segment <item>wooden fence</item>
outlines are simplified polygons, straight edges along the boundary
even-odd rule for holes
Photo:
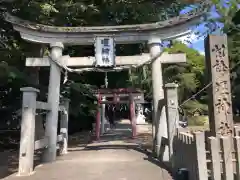
[[[205,139],[205,132],[196,132],[192,134],[185,132],[178,132],[174,140],[174,151],[172,160],[174,168],[176,171],[180,168],[187,168],[189,176],[189,180],[240,180],[240,138],[239,133],[235,134],[238,136],[206,137]]]

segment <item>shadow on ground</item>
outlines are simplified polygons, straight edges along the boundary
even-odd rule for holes
[[[1,130],[0,133],[0,179],[1,179],[14,173],[15,173],[18,166],[18,152],[17,150],[19,146],[20,135],[20,131],[18,130]]]
[[[171,171],[162,163],[156,158],[152,155],[151,151],[147,150],[149,147],[145,145],[150,141],[150,145],[152,142],[151,135],[147,134],[138,134],[137,138],[132,139],[131,124],[125,124],[117,123],[116,129],[108,131],[108,133],[103,135],[100,141],[94,141],[91,136],[91,132],[83,132],[79,133],[69,136],[69,152],[84,151],[99,151],[109,149],[116,149],[133,150],[138,152],[144,155],[142,160],[148,161],[161,168],[167,170],[170,175]],[[17,172],[18,166],[18,148],[14,148],[13,150],[5,151],[0,153],[0,179],[1,179],[10,175]],[[35,166],[41,163],[41,156],[42,152],[40,151],[35,153],[36,154],[35,159]],[[58,160],[64,159],[64,155]]]
[[[2,179],[11,175],[15,173],[17,173],[18,169],[19,162],[18,161],[19,153],[18,148],[19,150],[20,132],[18,131],[12,131],[10,132],[1,132],[0,135],[0,140],[1,138],[0,145],[0,179]],[[77,133],[73,135],[69,136],[69,146],[70,148],[74,147],[78,147],[82,146],[85,147],[89,142],[90,137],[90,133],[88,132],[80,132],[82,133]],[[39,151],[35,151],[34,164],[35,167],[41,164],[42,151],[41,150]]]

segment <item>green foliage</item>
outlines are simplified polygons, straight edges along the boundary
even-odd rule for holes
[[[217,13],[220,15],[219,17],[214,19],[215,22],[219,22],[224,24],[223,31],[224,32],[226,33],[234,29],[239,29],[233,21],[233,17],[234,17],[237,11],[239,11],[239,0],[230,0],[226,1],[220,0],[211,0],[214,2],[216,9]]]
[[[217,23],[222,23],[223,27],[222,32],[227,34],[228,36],[228,47],[229,53],[228,51],[230,61],[231,71],[232,94],[233,107],[234,113],[235,113],[239,114],[240,106],[240,90],[240,81],[239,77],[240,73],[240,66],[239,68],[240,62],[240,23],[239,18],[240,20],[240,14],[239,7],[240,1],[238,0],[230,0],[226,1],[220,0],[211,0],[214,2],[216,11],[219,15],[219,17],[211,19],[210,20],[207,25],[210,27],[210,32],[214,31],[218,27]]]
[[[0,103],[1,107],[7,107],[9,114],[12,115],[20,108],[21,102],[21,98],[20,87],[27,86],[33,86],[38,88],[41,92],[39,99],[46,100],[47,92],[49,68],[42,68],[39,70],[25,67],[25,58],[32,56],[40,56],[40,50],[42,47],[43,54],[49,53],[46,47],[36,46],[31,43],[24,42],[20,37],[18,33],[14,31],[11,25],[4,21],[3,17],[3,13],[7,11],[23,19],[43,24],[61,26],[86,26],[130,24],[153,22],[171,17],[177,15],[179,10],[184,6],[175,0],[167,1],[157,1],[119,0],[121,1],[105,0],[82,1],[62,0],[58,1],[54,0],[19,0],[9,3],[5,2],[1,2],[0,17],[1,26],[0,31],[1,35],[0,44],[1,55],[0,60],[0,78],[1,82],[0,89]],[[96,107],[93,103],[95,99],[92,90],[101,86],[104,82],[104,75],[100,73],[93,72],[80,75],[73,74],[69,74],[70,81],[61,85],[61,94],[72,99],[70,110],[71,117],[78,119],[85,119],[95,115]],[[92,47],[86,46],[73,46],[66,48],[64,54],[68,54],[72,56],[93,56]],[[127,77],[126,73],[109,73],[109,87],[121,87],[125,85],[127,81]],[[131,54],[134,49],[140,51],[140,45],[130,45],[129,48],[116,47],[119,49],[118,55],[122,55]],[[149,77],[145,74],[145,80],[144,89],[149,81],[146,78]],[[39,72],[39,79],[37,76]]]
[[[235,113],[239,114],[240,106],[240,77],[239,79],[240,75],[240,32],[238,29],[234,28],[233,28],[228,31],[228,44],[230,61],[232,69],[231,75],[232,89],[233,97],[232,95],[233,106]],[[233,19],[233,23],[235,24],[235,27],[239,27],[240,23],[239,21],[240,17],[240,11],[238,11],[235,15]]]
[[[50,25],[65,26],[116,25],[154,22],[178,15],[179,11],[184,5],[179,3],[177,0],[169,1],[121,0],[117,1],[109,0],[76,1],[68,0],[34,0],[30,1],[26,0],[18,0],[11,3],[3,3],[0,11],[1,35],[0,47],[1,53],[0,62],[0,106],[10,110],[7,111],[11,114],[20,108],[21,98],[21,94],[19,88],[25,86],[34,86],[40,89],[42,98],[46,98],[47,87],[48,83],[48,70],[40,69],[40,84],[36,84],[28,68],[24,67],[25,58],[29,56],[36,56],[33,51],[39,47],[31,47],[34,45],[21,40],[18,33],[13,30],[10,24],[6,23],[3,19],[3,12],[7,11],[16,15],[21,18],[35,22]],[[164,75],[164,83],[171,82],[175,82],[180,85],[179,92],[180,104],[194,94],[204,86],[204,57],[194,50],[181,43],[176,41],[171,48],[165,49],[170,53],[186,53],[187,57],[187,63],[167,65],[163,67]],[[95,99],[93,95],[92,90],[97,88],[104,84],[104,74],[93,72],[80,75],[70,74],[68,84],[61,84],[61,94],[71,98],[71,105],[70,112],[73,117],[77,119],[81,119],[96,115],[96,107],[93,103]],[[222,1],[218,0],[214,0],[217,11],[221,14],[220,18],[209,20],[209,24],[217,24],[214,22],[220,22],[224,23],[224,32],[227,32],[229,36],[229,51],[232,67],[239,63],[240,57],[239,46],[240,34],[237,25],[240,19],[239,14],[235,15],[238,9],[236,4],[237,0],[230,0],[228,8],[221,6]],[[151,80],[151,66],[144,66],[144,67],[132,70],[127,73],[109,73],[109,87],[116,87],[131,86],[145,90],[146,95],[150,100],[152,95]],[[205,104],[206,98],[206,94],[202,94],[183,105],[185,109],[189,114],[197,108],[204,112],[208,111]],[[240,70],[238,67],[233,70],[232,76],[233,98],[234,105],[240,107],[239,91],[240,87]],[[73,47],[67,47],[64,53],[73,56],[88,56],[93,55],[92,47],[71,46]],[[117,55],[128,55],[134,52],[140,53],[146,49],[143,45],[132,45],[128,46],[117,46]],[[47,47],[43,50],[47,53]],[[125,78],[129,75],[129,79]]]
[[[188,117],[188,125],[191,126],[205,126],[208,122],[208,117],[204,116],[191,116],[193,117]]]
[[[15,2],[13,6],[12,5],[12,10],[20,17],[26,18],[32,21],[45,23],[46,24],[67,26],[86,25],[107,25],[126,24],[130,24],[148,22],[156,22],[160,19],[164,19],[168,17],[176,15],[179,11],[179,10],[183,5],[176,1],[169,1],[169,6],[166,6],[167,3],[162,1],[148,1],[142,0],[140,3],[139,0],[119,0],[121,1],[105,0],[82,1],[62,0],[58,1],[54,0],[44,0],[32,1],[20,0]]]
[[[191,100],[187,102],[182,106],[186,111],[188,116],[193,116],[195,112],[198,112],[203,115],[203,114],[207,114],[208,110],[208,106],[205,104],[203,104],[199,102],[196,100]]]
[[[203,86],[203,80],[205,64],[204,63],[204,56],[199,54],[199,52],[186,46],[186,45],[180,42],[175,41],[172,46],[172,47],[165,50],[169,53],[185,53],[187,58],[187,63],[183,63],[175,65],[167,65],[164,69],[165,83],[170,82],[175,82],[179,84],[179,93],[180,101],[183,101],[188,98]]]
[[[128,82],[129,86],[130,86],[141,89],[145,91],[145,97],[151,99],[152,95],[152,89],[151,70],[149,65],[148,65],[141,67],[141,68],[129,70],[129,78]]]
[[[164,49],[169,53],[185,53],[187,58],[187,63],[170,64],[163,67],[164,79],[164,83],[170,83],[174,82],[179,84],[179,95],[180,103],[184,101],[190,97],[194,94],[200,89],[204,86],[204,73],[205,69],[204,56],[197,51],[188,47],[184,44],[178,41],[174,41],[171,47]],[[139,88],[144,89],[146,93],[146,97],[152,99],[152,91],[151,66],[145,66],[139,69],[133,70],[129,72],[129,82],[131,86]],[[197,108],[198,108],[206,113],[207,109],[206,110],[206,105],[204,105],[202,101],[205,99],[201,96],[205,94],[201,94],[199,97],[195,97],[194,101],[190,101],[183,106],[187,113],[189,114]],[[194,106],[190,104],[194,102]]]

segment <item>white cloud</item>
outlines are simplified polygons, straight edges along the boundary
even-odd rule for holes
[[[198,51],[200,54],[205,56],[204,47],[204,36],[199,37],[196,33],[192,32],[194,33],[189,34],[189,35],[178,38],[177,40],[185,44],[189,47],[194,49]]]
[[[205,52],[203,51],[198,51],[200,54],[205,56]]]
[[[182,42],[183,43],[187,45],[190,45],[200,41],[204,39],[203,37],[200,37],[194,33],[190,33],[192,34],[188,35],[178,38],[177,40]]]

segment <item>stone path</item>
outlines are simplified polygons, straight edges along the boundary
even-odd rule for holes
[[[68,154],[60,157],[56,162],[42,165],[37,167],[34,174],[28,177],[18,177],[14,175],[4,178],[7,180],[13,180],[17,179],[22,180],[80,180],[88,180],[144,180],[148,179],[155,180],[172,180],[172,178],[166,170],[162,168],[156,160],[143,152],[135,142],[129,138],[131,134],[129,128],[129,124],[118,124],[117,129],[105,135],[100,142],[94,142],[84,147],[71,148]]]

